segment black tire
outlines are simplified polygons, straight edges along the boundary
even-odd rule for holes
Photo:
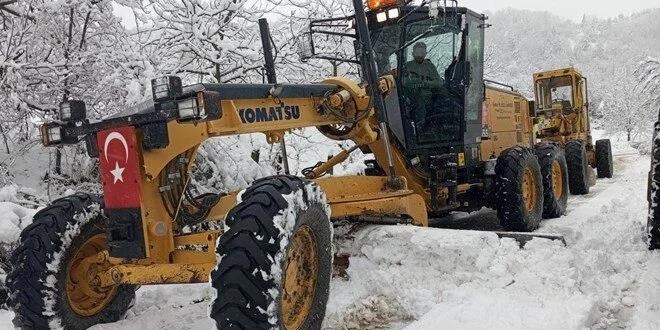
[[[107,220],[101,213],[101,199],[87,194],[76,194],[55,201],[49,206],[36,213],[31,224],[21,233],[18,247],[14,251],[11,258],[13,268],[7,279],[7,285],[10,292],[10,307],[15,311],[14,325],[21,329],[53,329],[82,330],[101,323],[115,322],[123,318],[135,299],[135,286],[119,286],[113,298],[104,308],[94,315],[84,316],[77,314],[68,302],[67,291],[65,287],[69,269],[61,265],[68,265],[82,244],[93,236],[106,233]]]
[[[311,305],[306,316],[303,316],[300,329],[321,329],[321,324],[324,318],[329,292],[329,286],[332,270],[332,229],[325,197],[317,185],[293,176],[276,176],[258,180],[241,195],[242,201],[228,213],[225,233],[219,238],[216,252],[219,257],[218,266],[211,272],[210,281],[217,293],[210,309],[210,315],[215,321],[217,329],[285,329],[282,318],[282,295],[286,296],[283,286],[288,269],[286,257],[290,251],[289,244],[300,231],[311,230],[316,241],[315,248],[318,271]],[[277,217],[282,214],[289,215],[288,219],[295,219],[295,223],[290,222],[285,226],[280,225]]]
[[[565,152],[567,161],[569,178],[569,189],[571,194],[576,195],[583,195],[588,194],[590,189],[588,172],[589,168],[585,144],[581,141],[575,140],[567,143],[565,147]]]
[[[539,164],[537,159],[530,149],[520,147],[513,147],[502,152],[498,158],[495,169],[496,175],[495,189],[496,193],[496,206],[501,225],[506,229],[512,231],[521,231],[526,232],[535,230],[539,225],[542,218],[543,206],[543,189],[541,172]],[[530,171],[531,178],[534,182],[533,187],[530,191],[533,204],[531,208],[526,205],[527,201],[523,196],[524,174],[526,170]]]
[[[648,186],[649,215],[648,216],[647,224],[648,246],[650,250],[660,249],[660,123],[656,123],[655,128],[652,149],[651,169],[649,173]]]
[[[597,178],[613,178],[613,157],[612,152],[611,143],[609,139],[604,139],[596,141],[595,147],[597,174]]]
[[[564,152],[558,144],[552,143],[541,143],[536,145],[534,151],[539,163],[543,180],[544,202],[543,218],[547,219],[560,217],[565,214],[567,206],[569,193],[568,189],[568,171],[566,159]],[[553,166],[557,166],[561,173],[559,178],[554,178]],[[555,183],[561,179],[560,195],[555,193]]]

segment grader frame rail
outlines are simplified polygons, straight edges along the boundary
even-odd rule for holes
[[[360,0],[354,0],[355,15],[347,18],[353,21],[364,82],[360,84],[337,76],[315,84],[276,84],[267,42],[262,31],[270,84],[199,84],[183,87],[177,76],[152,80],[153,100],[116,117],[93,123],[85,119],[84,103],[76,101],[62,103],[59,120],[42,125],[43,145],[56,146],[77,143],[83,138],[91,157],[98,157],[104,193],[102,199],[84,193],[64,198],[35,215],[34,223],[22,233],[20,245],[12,257],[14,268],[7,281],[18,327],[40,329],[62,326],[68,329],[84,329],[95,324],[118,320],[129,307],[136,285],[210,282],[216,292],[210,313],[218,328],[271,329],[319,329],[325,312],[331,264],[331,221],[343,219],[387,224],[400,223],[427,226],[429,217],[457,210],[472,210],[487,206],[495,208],[505,229],[528,232],[537,228],[541,219],[563,215],[566,205],[568,176],[563,155],[554,143],[535,144],[533,114],[526,99],[517,92],[486,85],[483,76],[483,33],[486,17],[463,8],[436,1],[431,8],[410,6],[391,0],[370,1],[367,14]],[[190,173],[197,149],[208,138],[262,132],[270,143],[282,143],[286,131],[303,127],[316,127],[330,139],[353,141],[356,146],[305,172],[305,179],[287,175],[260,179],[243,192],[194,195],[190,189]],[[367,176],[322,177],[356,148],[375,155]],[[438,78],[415,80],[407,68],[413,66],[412,49],[420,42],[427,44],[429,58],[413,60],[439,69]],[[497,233],[525,241],[535,236],[561,240],[561,236]],[[198,230],[201,223],[221,223],[222,230]]]

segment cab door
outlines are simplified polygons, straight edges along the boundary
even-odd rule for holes
[[[467,30],[466,60],[468,61],[470,69],[470,81],[465,94],[465,114],[464,140],[466,160],[466,165],[474,164],[479,161],[479,148],[481,140],[482,126],[482,120],[481,120],[484,97],[483,67],[484,59],[484,21],[483,17],[466,14],[467,22]]]

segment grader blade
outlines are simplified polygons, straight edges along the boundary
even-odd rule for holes
[[[494,233],[501,238],[512,238],[516,240],[522,248],[527,242],[528,242],[535,238],[540,238],[553,240],[557,240],[561,241],[564,246],[567,246],[566,242],[563,236],[558,234],[529,233],[523,232],[505,232],[499,231]]]

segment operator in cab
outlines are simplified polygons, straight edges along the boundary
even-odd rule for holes
[[[436,95],[440,92],[444,82],[440,76],[434,64],[427,57],[427,45],[422,42],[418,42],[413,47],[413,60],[406,62],[403,67],[402,78],[405,95],[414,103],[414,119],[418,128],[425,126],[427,116],[431,114],[433,107],[434,94]]]

